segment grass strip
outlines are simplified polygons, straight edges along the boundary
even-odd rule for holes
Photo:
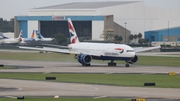
[[[126,99],[116,98],[63,98],[65,97],[61,98],[62,97],[58,98],[27,98],[25,97],[23,101],[132,101],[130,99]],[[0,98],[0,101],[17,101],[17,99],[13,98]]]
[[[56,53],[47,53],[25,52],[0,52],[0,57],[1,55],[0,59],[5,60],[19,60],[36,61],[46,61],[63,62],[78,62],[75,58],[74,60],[74,55],[68,55]],[[156,66],[175,66],[180,67],[180,61],[179,63],[180,57],[172,57],[156,56],[139,56],[139,59],[137,63],[135,64],[139,65],[143,65]],[[94,60],[91,62],[107,64],[110,61],[106,61],[104,62],[100,60]],[[123,61],[114,61],[117,62],[119,64],[125,64],[125,62]]]
[[[16,67],[12,66],[2,66],[4,67],[0,67],[0,69],[16,69]]]
[[[96,84],[108,85],[125,86],[135,86],[140,87],[144,86],[144,83],[147,82],[155,82],[156,84],[155,88],[156,87],[165,88],[180,88],[180,77],[179,75],[171,76],[167,75],[153,74],[62,74],[52,73],[48,74],[38,73],[0,73],[0,78],[10,79],[14,79],[31,80],[37,80],[44,81],[46,77],[57,77],[55,78],[57,79],[52,81],[59,82],[68,82],[77,83]]]

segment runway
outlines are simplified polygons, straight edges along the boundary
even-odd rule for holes
[[[180,98],[179,93],[180,95],[180,89],[164,88],[155,88],[135,87],[126,87],[116,86],[96,85],[87,84],[69,83],[60,83],[54,82],[36,81],[16,80],[4,79],[0,79],[1,83],[0,82],[0,86],[9,87],[15,87],[20,89],[17,91],[6,91],[0,92],[0,95],[3,96],[20,96],[18,95],[25,96],[60,96],[94,96],[113,97],[134,97],[155,98]]]
[[[53,72],[77,73],[150,73],[148,74],[156,73],[160,73],[167,74],[170,72],[176,72],[176,74],[180,74],[180,68],[176,67],[172,67],[158,66],[145,66],[131,65],[128,68],[123,65],[125,64],[121,64],[115,67],[108,67],[107,64],[92,64],[92,66],[88,67],[84,67],[82,66],[78,63],[60,62],[52,62],[34,61],[28,61],[10,60],[0,60],[0,63],[9,66],[13,65],[18,66],[25,67],[25,69],[21,68],[22,69],[0,69],[0,72],[43,72],[48,73]],[[29,65],[30,66],[41,67],[39,68],[29,68],[28,70]],[[28,67],[26,67],[27,65]]]
[[[108,97],[119,97],[150,98],[157,98],[180,99],[180,89],[170,88],[162,88],[140,87],[125,87],[119,86],[97,85],[86,84],[70,83],[60,83],[56,82],[40,81],[15,80],[10,79],[0,79],[0,87],[11,88],[16,88],[19,90],[6,91],[0,92],[0,96],[57,96],[55,95],[62,96],[87,96]],[[116,67],[107,67],[106,64],[91,64],[94,66],[88,67],[82,67],[80,64],[76,63],[72,63],[64,62],[66,63],[58,62],[54,62],[32,61],[28,61],[8,60],[0,60],[0,63],[6,65],[10,66],[13,65],[17,66],[21,66],[21,68],[19,69],[0,69],[0,72],[43,72],[48,73],[52,72],[67,73],[151,73],[163,73],[167,74],[169,72],[175,72],[180,75],[180,69],[177,67],[151,66],[144,66],[132,65],[128,68],[123,66],[125,64],[119,65]],[[31,68],[31,66],[35,66],[37,68]],[[22,67],[24,66],[25,68]]]

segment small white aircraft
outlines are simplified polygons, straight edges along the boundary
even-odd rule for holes
[[[38,40],[43,41],[52,41],[54,39],[52,38],[44,38],[41,33],[37,30],[34,30],[36,34],[35,39],[36,41],[40,41]]]
[[[0,44],[5,45],[14,45],[19,44],[22,40],[20,36],[20,34],[18,38],[9,38],[5,36],[4,36],[2,32],[0,32]]]
[[[83,42],[79,42],[78,37],[72,23],[70,18],[68,18],[68,25],[71,38],[70,37],[71,44],[69,44],[68,46],[52,45],[49,46],[53,46],[53,48],[51,47],[36,48],[28,47],[21,47],[19,48],[28,49],[44,51],[57,52],[67,54],[75,54],[75,59],[77,59],[79,63],[80,63],[84,66],[89,66],[91,65],[91,61],[92,59],[103,60],[109,60],[112,61],[108,63],[108,66],[116,66],[116,62],[115,64],[114,60],[122,60],[126,62],[126,67],[129,67],[129,64],[132,64],[137,62],[138,61],[138,57],[135,52],[147,51],[148,50],[156,49],[160,48],[160,46],[147,48],[133,48],[127,45],[123,44],[104,43],[93,43]]]

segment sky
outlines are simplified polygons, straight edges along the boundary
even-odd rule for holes
[[[106,1],[110,2],[115,1],[144,1],[145,5],[161,8],[165,8],[169,9],[178,10],[180,11],[180,0],[0,0],[0,18],[2,18],[8,20],[9,20],[15,16],[19,16],[28,15],[28,10],[32,8],[35,8],[48,6],[62,4],[74,2],[97,2]]]

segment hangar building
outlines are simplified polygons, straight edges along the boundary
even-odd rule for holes
[[[73,22],[74,26],[79,37],[83,39],[89,38],[93,40],[104,40],[103,33],[108,32],[119,35],[123,37],[123,43],[129,43],[129,34],[135,34],[142,33],[144,36],[144,33],[156,30],[163,29],[169,27],[169,29],[180,26],[180,11],[176,11],[172,10],[153,7],[148,6],[143,3],[145,2],[139,1],[110,1],[108,2],[79,2],[64,4],[57,5],[45,7],[35,8],[29,9],[28,16],[15,16],[15,36],[18,36],[20,30],[23,30],[23,37],[30,37],[33,30],[39,30],[44,37],[51,37],[55,34],[62,33],[69,37],[69,34],[67,24],[67,18],[71,18]],[[151,36],[147,36],[149,37],[144,38],[151,38]],[[173,33],[169,33],[170,36]],[[162,39],[161,37],[156,39]]]

